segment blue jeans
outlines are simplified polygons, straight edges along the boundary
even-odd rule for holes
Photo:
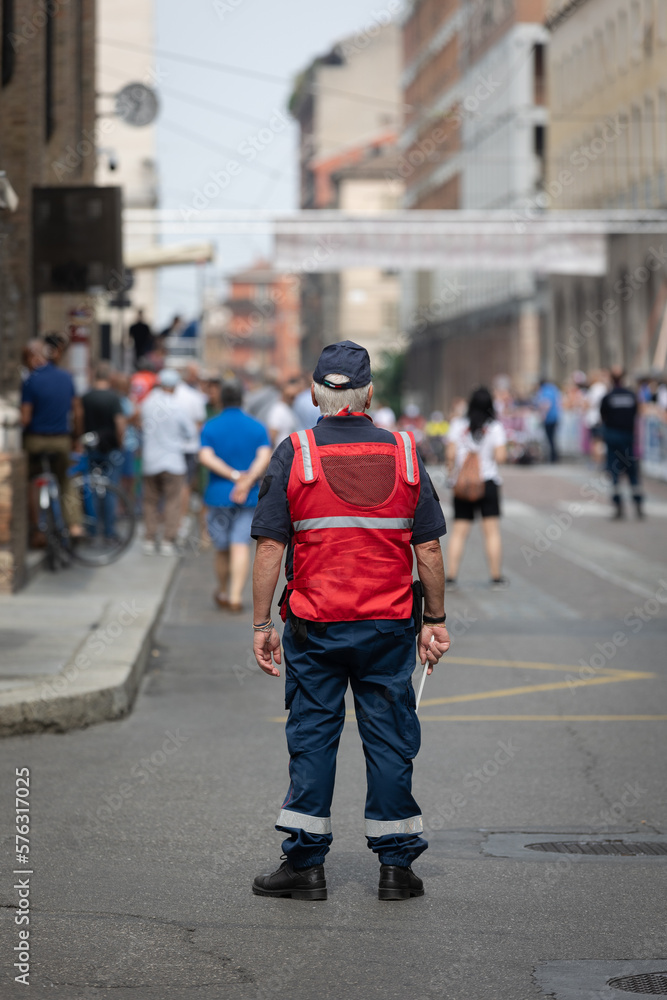
[[[95,521],[93,533],[97,534],[99,530],[99,519],[101,518],[105,537],[110,539],[114,535],[116,511],[115,499],[110,493],[105,491],[102,498],[93,495],[90,489],[86,489],[84,499],[84,511],[87,516],[92,516]],[[119,484],[124,461],[123,454],[120,450],[114,450],[108,453],[95,451],[89,453],[89,469],[98,468],[115,485]]]
[[[322,863],[332,841],[330,810],[334,787],[337,751],[345,719],[345,693],[350,682],[354,697],[356,719],[366,761],[367,791],[365,809],[367,843],[384,864],[407,866],[429,846],[420,835],[423,821],[411,791],[413,760],[419,750],[421,734],[415,706],[415,695],[411,679],[415,666],[415,634],[411,619],[329,623],[324,636],[309,622],[306,642],[296,642],[288,621],[284,629],[283,642],[286,670],[286,706],[289,710],[286,731],[290,760],[290,786],[275,828],[289,835],[281,847],[294,867],[303,868]]]

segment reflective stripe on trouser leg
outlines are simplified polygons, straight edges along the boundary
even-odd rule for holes
[[[326,641],[311,632],[305,643],[296,643],[288,624],[283,633],[286,674],[286,705],[289,709],[286,731],[290,760],[290,785],[276,827],[290,835],[282,844],[283,851],[294,866],[299,868],[322,862],[332,841],[330,813],[334,785],[337,750],[345,718],[344,696],[347,685],[347,671],[343,663],[336,664],[327,656]]]
[[[358,727],[363,742],[367,768],[366,831],[368,846],[377,854],[382,863],[407,866],[428,847],[427,842],[421,835],[423,827],[420,809],[412,794],[413,759],[419,750],[421,734],[415,706],[415,695],[411,680],[415,662],[415,638],[412,626],[394,630],[386,623],[377,623],[373,644],[368,650],[364,667],[355,671],[351,679]]]

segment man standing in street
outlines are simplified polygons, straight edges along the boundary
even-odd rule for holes
[[[138,362],[152,350],[153,344],[153,337],[150,328],[144,318],[144,314],[142,309],[138,309],[136,321],[129,327],[129,334],[134,346],[134,355],[135,367],[138,367]]]
[[[295,432],[277,448],[263,483],[251,533],[258,539],[254,570],[254,653],[260,668],[270,675],[279,677],[280,637],[271,620],[271,606],[286,547],[288,584],[281,605],[286,672],[287,739],[290,756],[290,785],[275,828],[287,835],[282,845],[286,860],[274,873],[255,878],[254,894],[314,900],[327,898],[323,863],[332,840],[330,811],[338,746],[345,719],[345,691],[351,682],[357,722],[367,763],[366,834],[368,845],[380,860],[379,899],[396,900],[423,895],[423,882],[412,872],[411,863],[427,848],[420,811],[411,791],[413,763],[421,742],[411,677],[415,666],[415,629],[412,581],[413,547],[425,598],[424,624],[419,632],[417,652],[430,671],[450,645],[444,613],[444,571],[440,540],[446,529],[442,510],[409,432],[393,433],[375,427],[367,414],[373,395],[369,355],[364,348],[347,340],[324,348],[313,376],[313,400],[324,416],[313,430]]]
[[[643,519],[643,498],[640,483],[639,462],[635,450],[635,427],[638,410],[637,399],[634,392],[623,385],[624,373],[620,367],[611,368],[612,389],[602,400],[600,406],[600,414],[604,430],[604,438],[607,448],[607,471],[611,477],[613,489],[612,499],[614,506],[613,520],[618,520],[624,517],[623,502],[619,487],[620,477],[626,473],[633,491],[633,499],[638,519]]]
[[[199,461],[211,472],[203,500],[209,509],[207,523],[210,538],[216,550],[216,571],[218,582],[214,598],[219,607],[235,612],[243,611],[242,595],[250,567],[250,530],[259,492],[258,483],[266,471],[271,455],[269,440],[264,426],[241,410],[243,391],[239,382],[223,383],[221,395],[223,411],[203,425]]]
[[[143,549],[146,555],[155,554],[159,521],[163,520],[163,535],[159,547],[159,554],[166,556],[176,555],[175,542],[180,520],[181,497],[186,470],[184,451],[185,444],[196,431],[193,423],[177,404],[174,398],[174,391],[179,381],[179,374],[171,369],[163,369],[158,378],[158,384],[147,396],[141,407],[141,426],[143,434],[143,503],[145,530]],[[159,507],[162,500],[163,510],[160,518]]]

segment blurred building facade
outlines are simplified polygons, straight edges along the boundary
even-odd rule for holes
[[[0,434],[0,592],[14,591],[24,583],[27,530],[27,472],[18,429],[6,425],[16,420],[8,406],[19,402],[21,379],[21,351],[28,340],[43,331],[42,323],[64,330],[70,311],[84,311],[91,305],[86,296],[67,295],[47,296],[40,302],[34,292],[32,272],[32,197],[34,188],[93,184],[94,156],[85,154],[96,142],[94,91],[95,0],[37,5],[27,0],[5,0],[0,7],[0,167],[18,198],[17,205],[8,206],[4,195],[0,207],[0,240]]]
[[[402,118],[400,29],[393,23],[383,23],[400,5],[394,1],[387,6],[386,16],[361,34],[344,39],[326,55],[315,60],[297,80],[289,109],[300,125],[300,206],[304,209],[340,209],[352,214],[399,209],[404,186],[396,171],[395,148]],[[375,361],[384,349],[395,347],[399,336],[398,298],[400,294],[399,275],[365,267],[337,273],[301,274],[302,359],[305,368],[312,371],[323,346],[341,339],[353,339],[366,347]]]
[[[552,110],[545,202],[551,209],[667,209],[667,4],[664,0],[624,0],[611,6],[606,0],[585,0],[576,4],[556,0],[547,22],[551,35],[548,64]],[[548,334],[551,374],[562,380],[571,370],[621,364],[633,375],[664,369],[667,352],[667,274],[660,236],[611,236],[608,274],[602,279],[551,277],[552,308]]]
[[[268,262],[261,260],[249,269],[230,275],[230,294],[223,303],[210,305],[205,314],[204,331],[203,362],[206,368],[218,373],[229,372],[241,377],[250,375],[253,379],[281,377],[300,368],[299,287],[299,279],[295,276],[276,273]]]
[[[401,140],[399,174],[406,180],[405,206],[412,209],[510,209],[535,197],[543,185],[548,113],[545,82],[547,31],[543,23],[548,0],[411,0],[403,17],[405,126]],[[519,391],[527,391],[539,376],[541,339],[546,322],[542,282],[532,273],[419,272],[404,276],[403,324],[412,341],[406,366],[409,395],[424,406],[444,409],[454,397],[502,372],[510,375]]]
[[[100,121],[106,125],[103,139],[98,145],[95,179],[98,185],[121,185],[123,192],[124,208],[150,209],[159,205],[159,183],[156,156],[156,127],[153,123],[139,127],[127,123],[115,113],[116,95],[125,86],[138,83],[155,90],[159,81],[153,55],[155,26],[154,0],[97,0],[98,39],[96,77],[97,109]],[[119,303],[123,299],[131,302],[133,311],[109,306],[108,301],[100,300],[98,304],[98,316],[111,326],[116,362],[121,363],[119,345],[136,308],[143,308],[146,320],[151,326],[156,320],[157,277],[154,268],[133,268],[133,286],[125,295],[116,293],[109,298]],[[123,242],[126,259],[130,259],[134,251],[143,251],[159,243],[157,225],[153,233],[144,231],[142,236],[124,229]]]
[[[0,6],[0,165],[19,198],[16,212],[0,207],[0,393],[16,393],[20,384],[20,352],[25,342],[39,332],[41,318],[32,283],[32,192],[35,187],[90,185],[94,182],[96,126],[95,115],[95,4],[94,0],[38,6],[27,0],[10,0]],[[82,305],[82,297],[62,295],[45,304],[44,325],[64,329],[69,310]]]

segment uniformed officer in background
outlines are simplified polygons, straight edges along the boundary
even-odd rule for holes
[[[621,367],[613,367],[610,372],[612,383],[612,389],[600,402],[600,413],[607,452],[606,470],[610,476],[613,490],[612,497],[614,508],[613,520],[618,520],[624,518],[624,507],[619,482],[622,475],[627,475],[632,490],[633,500],[638,518],[643,520],[643,496],[640,481],[639,461],[635,447],[636,425],[638,413],[638,402],[635,393],[624,385],[624,373]]]
[[[323,416],[314,429],[295,432],[276,449],[262,485],[251,534],[258,540],[254,569],[254,651],[258,664],[268,675],[279,676],[280,638],[271,619],[271,607],[285,549],[287,586],[281,605],[286,673],[287,740],[290,756],[290,785],[275,828],[287,834],[282,846],[286,859],[276,872],[255,878],[254,894],[314,900],[327,898],[323,863],[332,840],[330,811],[338,746],[345,719],[345,692],[350,682],[367,768],[366,838],[380,862],[379,899],[402,899],[423,895],[423,882],[412,872],[411,864],[427,847],[419,808],[411,793],[413,762],[421,742],[411,677],[415,667],[415,614],[421,614],[421,600],[413,602],[413,551],[424,594],[423,626],[418,633],[418,654],[430,671],[450,645],[444,610],[444,571],[440,540],[446,530],[443,512],[410,433],[378,429],[367,415],[373,393],[368,351],[353,342],[346,341],[325,347],[313,376],[312,395]]]

